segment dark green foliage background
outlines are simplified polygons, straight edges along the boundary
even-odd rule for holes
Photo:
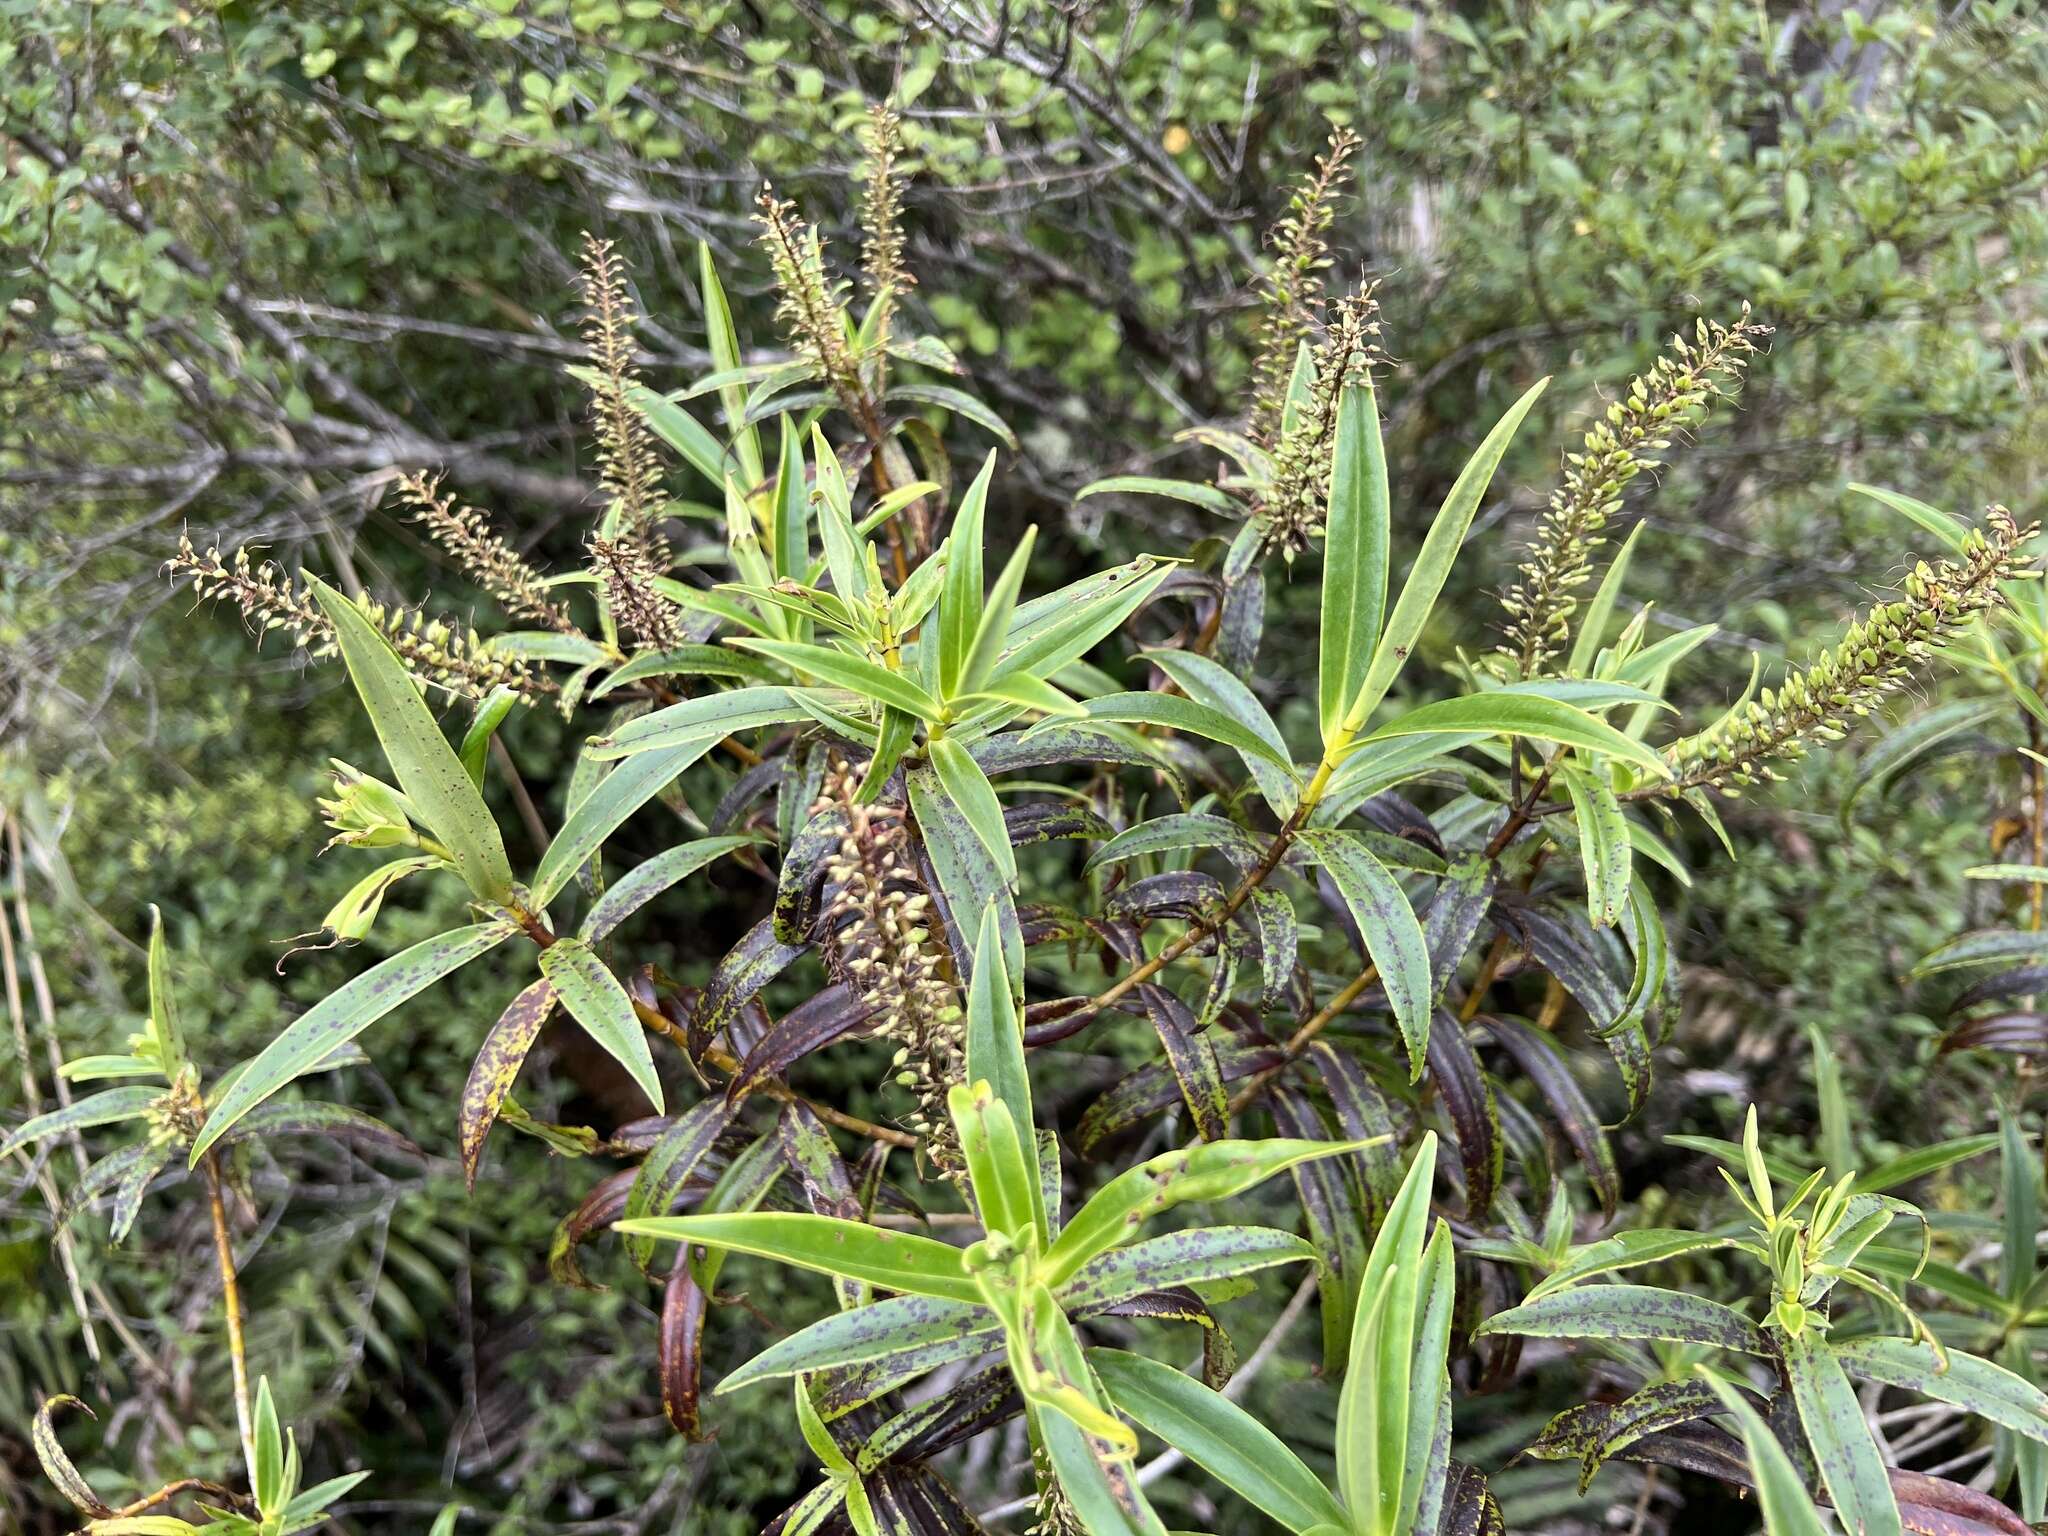
[[[2047,37],[2021,5],[1804,6],[1754,0],[1402,6],[1242,0],[1182,7],[1016,7],[1007,33],[977,6],[721,0],[367,0],[358,6],[0,1],[0,802],[62,860],[25,870],[66,1053],[117,1045],[141,1004],[145,903],[163,906],[195,1052],[218,1072],[361,964],[352,954],[282,954],[361,871],[341,853],[316,861],[325,759],[376,760],[342,678],[246,639],[154,578],[182,527],[326,569],[348,559],[374,588],[485,608],[379,500],[399,432],[539,552],[574,560],[581,527],[556,492],[589,468],[572,386],[574,249],[584,228],[617,238],[633,263],[658,388],[702,371],[693,243],[712,243],[753,347],[773,340],[746,214],[763,177],[814,212],[846,253],[860,103],[894,94],[912,153],[912,304],[1025,439],[989,514],[999,542],[1041,523],[1036,590],[1112,558],[1222,533],[1189,508],[1070,494],[1110,472],[1210,473],[1173,432],[1240,412],[1257,237],[1336,117],[1362,134],[1358,190],[1336,223],[1333,285],[1379,274],[1392,353],[1388,441],[1407,544],[1488,422],[1536,375],[1560,375],[1501,476],[1430,647],[1436,661],[1491,645],[1500,585],[1567,442],[1675,327],[1750,303],[1779,333],[1741,397],[1662,478],[1632,584],[1674,622],[1722,622],[1689,687],[1718,702],[1905,566],[1900,529],[1842,495],[1859,478],[1964,511],[1999,499],[2026,520],[2048,509]],[[426,1174],[315,1157],[252,1174],[274,1226],[249,1264],[255,1354],[296,1416],[312,1472],[376,1467],[351,1530],[418,1531],[452,1498],[488,1531],[753,1531],[803,1486],[805,1456],[778,1392],[717,1401],[718,1441],[686,1448],[659,1422],[648,1292],[600,1254],[601,1296],[550,1283],[547,1235],[591,1182],[586,1169],[502,1133],[474,1199],[452,1171],[453,1098],[500,993],[485,966],[377,1028],[343,1092],[438,1154]],[[1837,1043],[1869,1154],[1976,1129],[2006,1070],[1932,1059],[1933,1004],[1899,982],[1915,956],[1985,913],[1961,880],[2015,789],[1983,759],[1956,761],[1836,823],[1853,766],[1836,758],[1730,816],[1736,862],[1696,849],[1697,883],[1671,893],[1688,997],[1650,1112],[1619,1139],[1628,1196],[1661,1220],[1708,1181],[1654,1138],[1679,1129],[1728,1135],[1751,1097],[1790,1147],[1811,1119],[1804,1027]],[[77,1428],[80,1462],[111,1494],[138,1465],[163,1478],[213,1467],[233,1444],[198,1204],[160,1197],[125,1247],[83,1258],[169,1378],[87,1360],[33,1194],[9,1186],[0,1225],[0,1510],[30,1533],[62,1529],[19,1434],[39,1398],[58,1389],[150,1411]],[[698,981],[766,898],[735,870],[692,884],[645,933],[644,955]],[[1562,1470],[1524,1466],[1497,1479],[1513,1529],[1587,1529],[1640,1485],[1611,1470],[1580,1500]],[[1313,1461],[1331,1430],[1297,1348],[1263,1374],[1250,1402]],[[535,1113],[608,1124],[598,1077],[557,1054],[520,1088]],[[552,817],[568,764],[560,722],[531,713],[507,737]],[[1543,1414],[1512,1394],[1459,1430],[1490,1469],[1533,1434]],[[1313,586],[1278,587],[1266,652],[1283,681],[1313,641]],[[811,1090],[864,1109],[884,1063],[856,1047],[808,1069]],[[812,1315],[821,1291],[744,1263],[729,1276],[766,1315]],[[377,932],[389,947],[450,921],[454,902],[403,890]],[[1188,1479],[1160,1502],[1174,1524],[1234,1530]],[[753,1351],[756,1330],[738,1310],[721,1316],[711,1375]],[[1987,1171],[1963,1169],[1929,1201],[1982,1210]],[[1235,1305],[1249,1342],[1285,1296]],[[1309,701],[1269,699],[1290,731]],[[299,348],[349,386],[325,389]]]

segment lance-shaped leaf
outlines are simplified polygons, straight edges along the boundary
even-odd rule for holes
[[[1537,1086],[1584,1165],[1605,1213],[1612,1215],[1620,1197],[1619,1174],[1606,1136],[1567,1059],[1549,1035],[1517,1018],[1487,1016],[1481,1022]]]
[[[697,1054],[738,1016],[742,1009],[804,952],[805,944],[785,944],[775,936],[772,916],[759,921],[718,964],[706,986],[689,1021],[688,1038],[692,1054]]]
[[[1614,790],[1604,773],[1581,771],[1566,763],[1561,771],[1576,820],[1591,920],[1596,927],[1610,927],[1618,923],[1629,897],[1633,852],[1629,826]]]
[[[910,677],[862,657],[826,646],[747,638],[736,643],[780,661],[831,686],[849,689],[872,701],[901,709],[927,722],[936,722],[941,714],[939,703]]]
[[[1498,422],[1459,475],[1438,512],[1382,630],[1358,688],[1343,708],[1339,733],[1350,735],[1359,731],[1398,676],[1418,642],[1499,463],[1519,425],[1549,382],[1546,378],[1527,391]]]
[[[546,850],[532,881],[532,897],[537,908],[544,908],[625,820],[656,796],[708,751],[719,737],[709,734],[677,745],[640,753],[625,760],[576,805]]]
[[[948,1112],[958,1135],[974,1201],[986,1232],[1020,1237],[1039,1231],[1036,1215],[1039,1205],[1037,1171],[1006,1105],[996,1098],[990,1085],[983,1080],[970,1086],[955,1084],[948,1093]]]
[[[768,1212],[652,1218],[618,1222],[615,1229],[626,1234],[680,1241],[777,1260],[798,1267],[864,1282],[890,1290],[959,1301],[979,1301],[981,1291],[963,1266],[961,1251],[934,1239],[835,1218],[799,1213]]]
[[[611,760],[650,751],[663,750],[710,737],[713,741],[734,732],[809,718],[786,687],[760,685],[711,694],[674,704],[626,723],[607,736],[592,739],[585,754],[596,760]]]
[[[1583,1494],[1604,1462],[1647,1436],[1697,1420],[1718,1410],[1718,1398],[1703,1381],[1658,1382],[1637,1392],[1620,1403],[1595,1402],[1577,1405],[1555,1416],[1524,1453],[1542,1459],[1577,1459],[1580,1463],[1579,1490]]]
[[[1721,1235],[1676,1229],[1645,1229],[1622,1233],[1571,1249],[1557,1267],[1531,1287],[1525,1299],[1531,1301],[1595,1276],[1662,1261],[1686,1253],[1728,1247],[1731,1239]]]
[[[1340,831],[1309,829],[1299,835],[1332,879],[1356,923],[1399,1026],[1409,1059],[1411,1081],[1419,1080],[1426,1062],[1433,989],[1430,955],[1421,925],[1402,887],[1362,840]]]
[[[1235,749],[1249,762],[1262,762],[1284,773],[1292,782],[1297,771],[1282,749],[1223,711],[1181,696],[1157,692],[1127,692],[1089,699],[1083,705],[1090,719],[1116,723],[1153,725],[1211,740]]]
[[[1007,882],[1014,885],[1018,876],[1016,862],[1001,803],[987,775],[958,742],[948,737],[930,742],[928,752],[932,768],[948,799],[959,812]]]
[[[757,834],[712,836],[681,844],[643,862],[609,886],[593,906],[579,929],[580,936],[594,945],[610,935],[625,920],[658,895],[725,854],[764,841]]]
[[[993,676],[1018,672],[1047,680],[1080,658],[1123,623],[1173,572],[1177,563],[1143,555],[1123,567],[1084,580],[1016,608],[1009,635],[1009,649],[998,659]]]
[[[1808,1328],[1796,1334],[1780,1336],[1780,1355],[1796,1410],[1824,1484],[1845,1529],[1859,1536],[1903,1536],[1901,1519],[1881,1455],[1854,1390],[1842,1366],[1816,1329]]]
[[[1371,667],[1379,638],[1386,601],[1391,542],[1388,476],[1374,387],[1369,376],[1345,387],[1340,397],[1326,520],[1325,557],[1322,591],[1318,692],[1322,741],[1330,744]]]
[[[729,1375],[717,1389],[721,1394],[776,1376],[817,1373],[905,1356],[916,1356],[919,1368],[984,1352],[1000,1342],[1000,1322],[984,1303],[941,1299],[923,1295],[901,1295],[826,1317],[771,1345]]]
[[[1424,1137],[1376,1238],[1362,1275],[1344,1384],[1339,1401],[1336,1438],[1339,1491],[1356,1532],[1393,1536],[1413,1528],[1416,1509],[1423,1503],[1429,1452],[1449,1390],[1444,1365],[1452,1297],[1448,1229],[1429,1237],[1429,1210],[1437,1141],[1431,1132]]]
[[[731,1112],[723,1098],[715,1095],[696,1104],[676,1118],[651,1147],[638,1168],[623,1211],[625,1220],[666,1215],[675,1199],[691,1181],[729,1123]],[[627,1235],[627,1253],[644,1274],[649,1272],[654,1249],[653,1238],[643,1235]]]
[[[150,1030],[160,1070],[167,1081],[175,1079],[186,1059],[186,1049],[175,995],[170,979],[162,917],[158,908],[151,904],[151,931],[148,952],[148,991]]]
[[[1306,1533],[1321,1525],[1350,1529],[1343,1509],[1293,1451],[1263,1424],[1221,1394],[1162,1363],[1123,1351],[1098,1349],[1088,1356],[1111,1400],[1122,1412],[1292,1532]]]
[[[513,878],[500,833],[481,796],[395,652],[352,601],[316,578],[308,577],[315,599],[334,626],[337,647],[398,782],[430,831],[448,848],[458,871],[476,896],[500,903],[511,894]]]
[[[1030,1304],[1027,1367],[1018,1374],[1028,1402],[1038,1403],[1037,1425],[1059,1481],[1082,1525],[1093,1536],[1165,1536],[1164,1528],[1139,1487],[1133,1462],[1136,1438],[1111,1411],[1064,1313],[1041,1286]]]
[[[460,1154],[468,1189],[473,1192],[482,1150],[492,1127],[534,1041],[557,1000],[553,985],[544,977],[526,986],[508,1005],[486,1037],[473,1063],[460,1100],[459,1119]]]
[[[117,1123],[143,1116],[162,1094],[160,1089],[139,1086],[109,1089],[31,1118],[20,1126],[0,1144],[0,1158],[42,1138],[67,1131]]]
[[[1147,1292],[1162,1291],[1175,1286],[1198,1286],[1289,1263],[1320,1262],[1315,1246],[1288,1232],[1258,1226],[1219,1226],[1187,1229],[1113,1248],[1082,1265],[1055,1293],[1070,1312],[1110,1305]]]
[[[1670,777],[1670,769],[1653,750],[1583,709],[1541,694],[1502,689],[1462,697],[1440,700],[1408,710],[1377,728],[1365,741],[1374,742],[1416,735],[1477,733],[1531,738],[1579,748],[1628,761],[1658,778]]]
[[[1031,1091],[1014,991],[1004,959],[1000,916],[993,909],[983,913],[968,990],[965,1051],[967,1080],[985,1085],[1003,1106],[1029,1160],[1035,1162],[1035,1135]],[[1044,1243],[1051,1242],[1049,1216],[1038,1178],[1030,1178],[1032,1220]]]
[[[1774,1351],[1754,1325],[1731,1308],[1707,1298],[1655,1287],[1614,1284],[1586,1286],[1555,1292],[1490,1317],[1475,1331],[1479,1334],[1508,1333],[1531,1337],[1620,1339],[1713,1345],[1765,1357]]]
[[[251,1111],[224,1137],[227,1143],[278,1136],[311,1136],[368,1148],[380,1148],[412,1159],[425,1156],[419,1147],[392,1127],[362,1111],[344,1105],[314,1101],[272,1102]]]
[[[1226,714],[1264,740],[1280,758],[1292,761],[1284,739],[1267,711],[1243,680],[1217,661],[1192,651],[1157,650],[1144,652],[1145,658],[1161,669],[1190,699]],[[1277,815],[1291,814],[1299,797],[1293,776],[1275,767],[1271,760],[1261,755],[1246,758],[1247,766]]]
[[[572,937],[560,939],[541,951],[540,964],[544,977],[552,984],[563,1005],[590,1038],[623,1066],[660,1114],[664,1106],[664,1095],[644,1031],[627,992],[587,942]]]
[[[109,1516],[113,1512],[93,1491],[64,1451],[54,1428],[54,1414],[58,1409],[77,1408],[96,1420],[97,1416],[82,1400],[68,1394],[59,1394],[42,1400],[31,1424],[32,1445],[46,1478],[76,1507],[88,1517]]]
[[[1304,1161],[1360,1150],[1367,1142],[1320,1142],[1273,1139],[1264,1141],[1220,1141],[1172,1151],[1132,1168],[1110,1181],[1077,1211],[1045,1258],[1042,1274],[1047,1284],[1059,1287],[1089,1260],[1113,1245],[1131,1242],[1150,1219],[1182,1203],[1227,1199]]]
[[[217,1101],[192,1146],[189,1160],[193,1166],[233,1123],[287,1083],[310,1070],[373,1023],[445,975],[480,957],[519,930],[507,922],[486,922],[442,933],[383,961],[337,990],[291,1023],[236,1076]]]
[[[1924,1343],[1896,1337],[1866,1337],[1829,1344],[1828,1351],[1843,1368],[1855,1375],[1945,1402],[2033,1440],[2048,1443],[2048,1394],[2016,1373],[1980,1357],[1956,1350],[1947,1351],[1945,1361]]]
[[[992,912],[998,916],[1007,975],[1022,977],[1024,954],[1022,935],[1009,882],[995,859],[931,771],[917,768],[907,775],[908,799],[937,882],[936,896],[949,926],[949,942],[964,969],[971,971],[974,942],[984,914]]]
[[[968,657],[982,618],[985,594],[983,539],[983,518],[997,456],[992,449],[961,500],[948,540],[943,590],[939,605],[939,640],[938,671],[941,696],[950,699],[962,690],[960,684],[967,671]]]
[[[1831,1529],[1816,1508],[1799,1473],[1770,1426],[1734,1387],[1702,1365],[1697,1368],[1736,1422],[1749,1457],[1766,1531],[1772,1536],[1826,1536]]]

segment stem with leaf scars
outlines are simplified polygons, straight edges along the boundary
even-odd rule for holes
[[[209,1151],[203,1160],[208,1190],[212,1230],[222,1287],[223,1307],[226,1318],[238,1424],[246,1465],[256,1466],[250,1391],[242,1309],[236,1267],[223,1190],[223,1180],[217,1156]]]

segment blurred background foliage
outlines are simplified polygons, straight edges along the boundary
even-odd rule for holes
[[[892,98],[909,148],[911,304],[1024,439],[990,526],[1041,524],[1041,576],[1215,534],[1195,508],[1071,492],[1107,473],[1213,474],[1179,429],[1241,412],[1259,237],[1336,121],[1361,135],[1356,188],[1331,231],[1339,284],[1378,275],[1396,371],[1383,392],[1405,546],[1486,423],[1536,375],[1560,375],[1484,510],[1435,661],[1492,645],[1493,606],[1568,440],[1694,314],[1733,320],[1745,300],[1777,331],[1738,405],[1672,460],[1631,581],[1663,622],[1724,625],[1692,670],[1701,700],[1727,699],[1793,635],[1841,618],[1912,553],[1897,522],[1842,489],[1869,480],[1961,512],[2002,500],[2026,521],[2048,511],[2048,34],[2019,0],[1462,3],[875,0],[0,0],[0,690],[10,1018],[44,1094],[52,1030],[68,1055],[118,1042],[140,1010],[145,903],[162,904],[197,1051],[217,1071],[354,968],[334,953],[283,954],[352,878],[312,859],[325,758],[375,759],[339,677],[247,640],[156,577],[181,530],[347,571],[384,595],[482,604],[384,502],[396,470],[439,466],[537,552],[573,551],[592,472],[563,365],[577,357],[573,258],[581,230],[617,239],[636,277],[648,382],[671,388],[704,370],[694,247],[710,244],[752,344],[773,338],[749,214],[763,179],[801,200],[850,251],[861,108]],[[686,1447],[661,1428],[645,1294],[570,1292],[547,1276],[548,1234],[588,1180],[522,1137],[471,1199],[449,1167],[453,1097],[495,995],[472,979],[415,1004],[345,1091],[440,1156],[425,1172],[336,1157],[251,1171],[263,1233],[248,1266],[257,1353],[299,1418],[312,1472],[376,1466],[347,1529],[418,1531],[451,1499],[484,1531],[750,1532],[801,1486],[803,1455],[775,1397],[718,1401],[720,1439]],[[1649,1137],[1728,1127],[1754,1098],[1788,1131],[1812,1119],[1806,1026],[1834,1041],[1868,1155],[1982,1125],[2012,1070],[1935,1056],[1933,1006],[1901,980],[1918,955],[1988,913],[1956,871],[1984,859],[2020,791],[2008,759],[1972,751],[1836,818],[1857,767],[1838,755],[1729,817],[1740,855],[1674,893],[1687,996],[1651,1112],[1621,1134],[1644,1210],[1705,1180]],[[20,1433],[39,1396],[65,1389],[104,1405],[102,1482],[203,1466],[232,1440],[195,1208],[156,1200],[124,1247],[77,1244],[78,1284],[99,1320],[89,1347],[36,1192],[10,1167],[0,1225],[0,1522],[58,1531]],[[1497,1479],[1511,1528],[1593,1529],[1616,1504],[1664,1519],[1636,1470],[1611,1466],[1582,1498],[1566,1468],[1523,1466]],[[715,877],[651,953],[695,981],[755,915],[720,901]],[[574,1121],[606,1085],[568,1039],[522,1093],[537,1114]],[[558,803],[559,722],[533,711],[507,737],[545,810]],[[1253,1399],[1305,1456],[1328,1442],[1276,1360]],[[1312,590],[1279,589],[1266,645],[1283,657],[1312,634]],[[408,889],[378,936],[393,946],[444,921]],[[1509,1398],[1494,1423],[1504,1458],[1538,1420]],[[1962,1168],[1942,1198],[1984,1210],[1989,1170]],[[750,1265],[750,1301],[771,1309],[784,1279]],[[7,1071],[0,1108],[19,1113],[23,1074]],[[828,1088],[857,1106],[867,1077]]]

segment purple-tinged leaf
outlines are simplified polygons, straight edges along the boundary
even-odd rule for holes
[[[729,1103],[737,1102],[812,1053],[863,1029],[872,1016],[872,1009],[858,1000],[843,984],[834,984],[820,991],[775,1022],[747,1054],[725,1090]]]
[[[1569,1062],[1548,1035],[1517,1019],[1485,1015],[1480,1020],[1522,1071],[1535,1083],[1587,1171],[1588,1177],[1605,1213],[1612,1217],[1620,1198],[1620,1180],[1609,1143],[1596,1114],[1573,1074]]]
[[[229,1143],[245,1139],[263,1139],[275,1136],[313,1136],[389,1151],[408,1158],[423,1159],[425,1155],[411,1140],[378,1119],[351,1107],[316,1101],[268,1103],[249,1113],[223,1141]]]
[[[664,1292],[659,1329],[659,1372],[664,1415],[680,1435],[694,1444],[713,1437],[703,1427],[701,1411],[702,1350],[709,1299],[691,1272],[688,1249],[679,1249]]]
[[[1228,1129],[1228,1093],[1214,1039],[1199,1027],[1191,1011],[1177,996],[1156,984],[1143,984],[1136,990],[1150,1016],[1185,1102],[1195,1131],[1204,1141],[1220,1141]]]
[[[1492,1084],[1487,1080],[1460,1020],[1447,1010],[1439,1010],[1436,1026],[1432,1031],[1427,1049],[1432,1080],[1451,1122],[1463,1171],[1468,1218],[1483,1223],[1490,1211],[1503,1173],[1504,1157],[1498,1109]]]
[[[741,1009],[803,953],[806,945],[785,943],[775,936],[772,918],[760,920],[718,964],[690,1019],[687,1043],[692,1055],[698,1057],[734,1021]]]
[[[627,1219],[667,1215],[684,1189],[695,1179],[701,1184],[700,1167],[729,1123],[732,1109],[722,1097],[713,1096],[696,1104],[676,1118],[639,1165],[621,1213]],[[642,1273],[651,1273],[654,1238],[629,1233],[625,1248]]]

